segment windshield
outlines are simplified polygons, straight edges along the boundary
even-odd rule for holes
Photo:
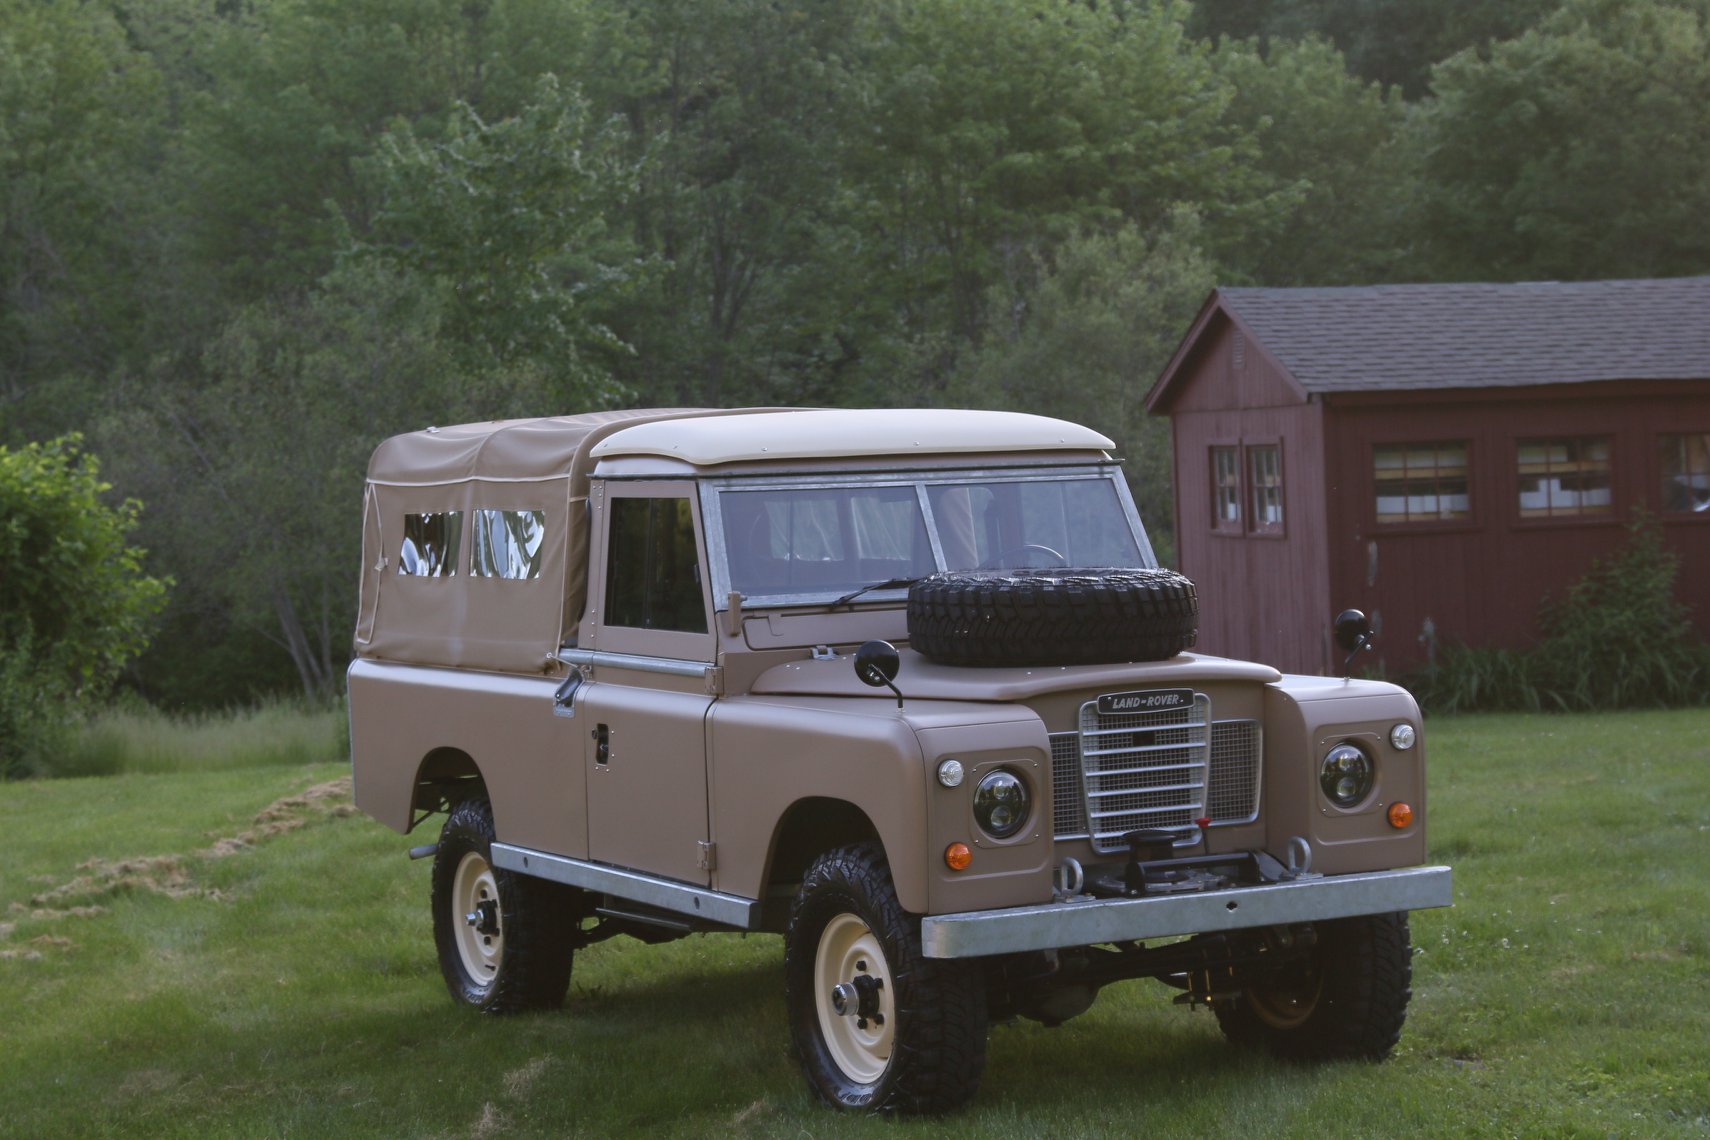
[[[839,595],[893,579],[917,578],[937,571],[1034,567],[1137,567],[1151,564],[1114,477],[1097,473],[1057,477],[928,479],[899,483],[724,490],[717,496],[730,588],[748,598]]]

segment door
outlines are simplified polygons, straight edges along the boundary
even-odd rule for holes
[[[589,852],[593,860],[704,885],[709,885],[706,720],[713,700],[706,679],[715,652],[699,515],[690,483],[610,484],[596,489],[597,573],[591,577],[587,621],[593,650],[592,679],[576,696],[576,718],[582,725],[584,763],[588,774]]]

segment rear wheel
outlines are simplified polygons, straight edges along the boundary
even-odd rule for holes
[[[1237,1000],[1214,1006],[1224,1035],[1237,1044],[1262,1047],[1279,1056],[1297,1060],[1385,1059],[1397,1044],[1411,994],[1411,948],[1407,914],[1397,913],[1344,919],[1317,925],[1317,945],[1302,958],[1247,981]]]
[[[974,1095],[984,1063],[987,1023],[983,974],[970,963],[927,959],[921,955],[918,919],[901,910],[883,854],[876,844],[864,843],[837,849],[818,858],[808,870],[794,904],[786,939],[786,995],[793,1049],[815,1094],[834,1106],[883,1112],[942,1112],[963,1105]]]
[[[491,806],[486,800],[467,800],[454,807],[443,828],[432,872],[432,910],[435,939],[441,972],[454,999],[485,1012],[499,1013],[561,1006],[566,993],[572,966],[572,936],[577,923],[580,891],[494,867],[490,859],[494,832]]]

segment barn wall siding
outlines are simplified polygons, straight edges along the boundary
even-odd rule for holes
[[[1710,392],[1696,394],[1689,386],[1631,385],[1617,398],[1576,392],[1573,387],[1438,395],[1434,402],[1334,409],[1327,428],[1330,498],[1329,558],[1334,592],[1380,619],[1382,663],[1393,673],[1425,665],[1435,640],[1508,648],[1525,648],[1538,637],[1537,612],[1543,597],[1560,597],[1571,583],[1622,545],[1633,507],[1660,508],[1659,436],[1668,433],[1710,430]],[[1467,525],[1376,525],[1372,472],[1375,444],[1449,439],[1468,440],[1472,519]],[[1533,521],[1518,516],[1517,445],[1522,438],[1606,436],[1612,441],[1613,510],[1600,518]],[[1683,559],[1676,594],[1692,608],[1699,632],[1710,637],[1710,516],[1664,516],[1664,536]]]
[[[1323,672],[1327,666],[1331,607],[1325,543],[1326,516],[1322,460],[1321,407],[1315,404],[1239,411],[1203,412],[1180,411],[1173,417],[1176,464],[1177,534],[1181,570],[1197,583],[1201,613],[1198,652],[1262,661],[1291,672]],[[1281,536],[1213,533],[1210,447],[1272,445],[1281,446],[1283,488],[1283,530]],[[1243,518],[1251,511],[1250,496],[1244,495]]]

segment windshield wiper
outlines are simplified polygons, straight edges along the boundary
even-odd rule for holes
[[[903,588],[921,581],[929,575],[920,575],[916,576],[893,578],[863,586],[837,599],[831,604],[830,609],[834,610],[851,602],[862,595],[874,590]]]

